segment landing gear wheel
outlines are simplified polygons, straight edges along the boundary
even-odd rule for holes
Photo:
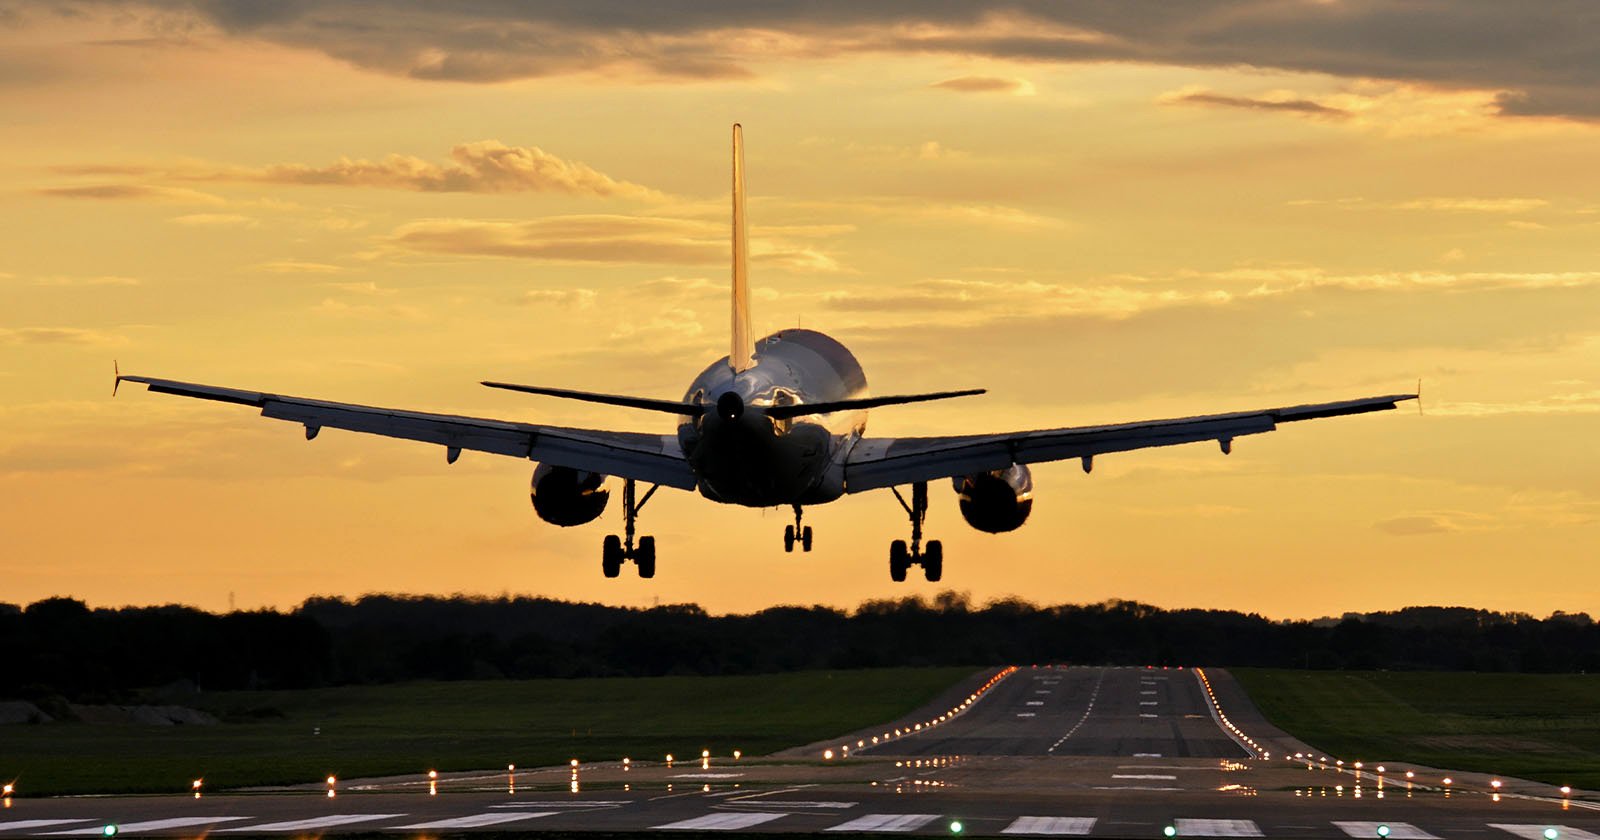
[[[889,562],[891,579],[895,582],[905,582],[907,573],[910,563],[910,557],[906,542],[902,540],[896,540],[891,543],[890,550],[890,558]]]
[[[800,540],[803,552],[810,552],[812,549],[812,528],[809,526],[804,526]]]
[[[785,553],[792,553],[796,542],[795,528],[792,524],[785,527],[784,542]]]
[[[615,578],[619,576],[621,567],[624,560],[624,554],[620,538],[615,535],[609,535],[604,538],[602,557],[602,570],[605,578]]]
[[[938,540],[929,540],[921,560],[925,578],[929,582],[940,582],[942,575],[942,543]]]
[[[653,536],[644,536],[639,539],[634,558],[639,577],[643,579],[649,579],[654,577],[656,568],[656,560],[655,541]]]

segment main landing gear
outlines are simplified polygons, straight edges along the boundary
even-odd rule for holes
[[[793,525],[786,526],[784,538],[785,551],[790,553],[794,552],[795,544],[799,543],[803,552],[810,552],[812,548],[812,528],[808,526],[802,526],[802,507],[799,503],[793,505],[795,520]]]
[[[653,536],[641,536],[635,545],[635,525],[638,514],[660,485],[652,485],[642,498],[636,500],[636,481],[627,478],[624,482],[623,499],[623,511],[625,519],[625,535],[622,539],[615,535],[606,536],[603,544],[602,571],[606,578],[618,578],[624,562],[630,560],[635,563],[640,578],[648,579],[654,577],[656,565],[655,541]]]
[[[925,549],[922,545],[922,528],[928,509],[927,482],[917,482],[912,485],[912,499],[909,505],[897,488],[891,488],[895,496],[910,517],[912,528],[912,537],[909,548],[905,540],[896,540],[891,543],[889,564],[891,579],[896,582],[904,582],[910,565],[921,565],[927,582],[939,582],[942,576],[942,543],[938,540],[929,540]]]

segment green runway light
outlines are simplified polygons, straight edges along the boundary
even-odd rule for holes
[[[963,830],[963,824],[958,820],[952,820],[949,825],[949,829],[952,834],[960,834]]]
[[[1385,824],[1379,824],[1376,829],[1377,836],[1380,838],[1388,838],[1390,835],[1390,828]]]
[[[105,824],[102,829],[102,835],[107,838],[114,837],[118,834],[118,827],[114,824]]]
[[[1543,837],[1547,840],[1557,840],[1559,833],[1555,827],[1546,827],[1543,832]]]
[[[1163,828],[1163,833],[1165,837],[1170,838],[1174,837],[1178,834],[1174,825],[1168,825]]]

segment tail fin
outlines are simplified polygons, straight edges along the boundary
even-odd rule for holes
[[[728,362],[735,373],[739,373],[754,365],[754,338],[751,328],[748,282],[748,250],[747,246],[742,128],[737,122],[733,127],[732,203],[732,302],[731,347]]]

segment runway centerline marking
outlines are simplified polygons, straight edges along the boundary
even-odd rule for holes
[[[1030,707],[1043,706],[1045,701],[1026,701],[1025,705]]]
[[[309,829],[328,828],[363,822],[367,822],[405,817],[405,813],[392,813],[388,814],[353,814],[333,815],[315,818],[247,826],[240,826],[217,829],[212,833],[237,832],[289,832]]]
[[[559,813],[554,811],[542,812],[509,812],[487,813],[455,818],[438,820],[393,827],[389,830],[407,830],[481,827],[550,816]]]
[[[1036,713],[1030,712],[1025,712],[1021,713],[1017,713],[1015,717],[1024,718],[1031,718],[1036,717]]]
[[[826,831],[853,832],[909,832],[920,828],[937,819],[939,815],[933,814],[871,814],[825,829]]]
[[[1142,713],[1138,716],[1141,718],[1158,718],[1159,715],[1151,713]]]
[[[1387,825],[1389,830],[1388,837],[1392,840],[1442,840],[1435,835],[1429,833],[1411,824],[1402,822],[1381,823],[1373,821],[1334,821],[1334,825],[1338,827],[1351,837],[1372,838],[1378,836],[1378,826]]]
[[[117,833],[137,833],[143,831],[155,831],[242,820],[255,819],[248,816],[208,816],[206,817],[186,817],[134,822],[117,825]],[[102,826],[87,827],[47,833],[41,836],[103,836],[104,830]]]
[[[1528,840],[1542,840],[1544,829],[1549,828],[1555,828],[1558,832],[1558,836],[1564,840],[1600,840],[1600,836],[1590,832],[1562,825],[1536,824],[1488,824],[1493,828],[1499,829]]]
[[[1088,835],[1096,822],[1095,818],[1073,817],[1055,817],[1021,816],[999,833],[1004,834],[1055,835]]]
[[[1177,776],[1166,774],[1112,774],[1111,779],[1130,780],[1176,780]]]
[[[786,814],[776,813],[720,813],[684,820],[651,827],[660,830],[702,830],[722,831],[741,830],[782,818]]]
[[[1179,819],[1173,821],[1178,836],[1230,837],[1261,837],[1264,836],[1255,822],[1248,820],[1214,819]]]
[[[1153,706],[1158,705],[1158,701],[1140,701],[1139,706]]]

